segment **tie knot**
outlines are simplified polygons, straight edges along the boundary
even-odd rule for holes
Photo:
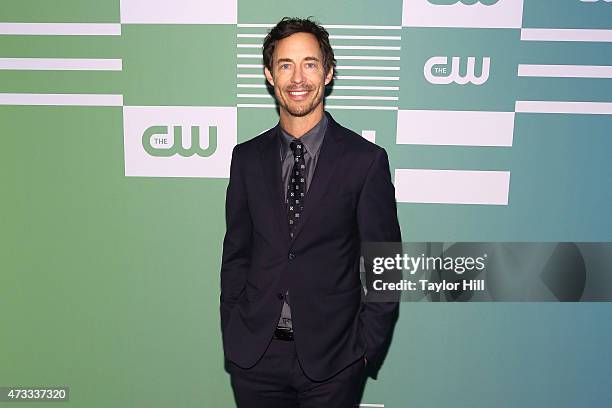
[[[298,157],[303,155],[304,151],[304,146],[302,142],[298,140],[293,140],[295,141],[291,141],[290,146],[291,149],[294,155],[294,156]]]

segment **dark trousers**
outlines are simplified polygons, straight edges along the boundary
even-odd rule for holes
[[[306,376],[299,363],[293,341],[286,341],[273,339],[265,353],[255,366],[249,369],[244,369],[228,361],[227,367],[231,378],[231,383],[238,408],[353,408],[360,401],[366,378],[365,362],[362,358],[353,363],[326,381],[313,381]]]

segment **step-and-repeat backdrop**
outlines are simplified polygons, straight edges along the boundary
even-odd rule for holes
[[[0,307],[0,385],[70,385],[71,407],[231,407],[233,403],[228,376],[223,370],[218,314],[220,253],[224,230],[224,201],[232,147],[277,124],[278,113],[262,72],[261,43],[269,28],[284,16],[312,17],[327,27],[339,66],[325,106],[337,121],[388,150],[404,241],[612,241],[612,2],[608,0],[311,0],[307,1],[249,0],[3,0],[0,6],[0,122],[2,126],[2,179]],[[371,407],[555,407],[604,406],[611,404],[610,305],[553,303],[493,304],[404,303],[389,357],[377,381],[369,381],[363,403]]]

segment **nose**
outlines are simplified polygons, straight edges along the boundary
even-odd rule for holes
[[[303,76],[301,67],[298,65],[297,64],[295,68],[293,71],[292,78],[291,76],[291,81],[294,83],[299,83],[303,82]]]

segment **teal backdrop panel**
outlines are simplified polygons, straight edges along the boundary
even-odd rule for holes
[[[284,16],[312,16],[328,28],[339,67],[326,95],[326,108],[338,122],[387,149],[397,194],[398,212],[404,241],[612,241],[612,163],[612,2],[600,0],[461,0],[323,1],[297,2],[234,0],[225,2],[177,0],[7,1],[0,4],[0,120],[2,131],[0,234],[0,386],[70,386],[70,401],[61,405],[77,407],[233,407],[234,403],[228,375],[224,370],[219,323],[219,275],[224,224],[224,206],[231,149],[278,123],[278,109],[262,72],[261,43],[268,30]],[[612,405],[612,327],[609,303],[403,303],[391,349],[377,381],[368,381],[363,407],[538,407],[607,407]],[[452,193],[458,179],[463,194]]]

